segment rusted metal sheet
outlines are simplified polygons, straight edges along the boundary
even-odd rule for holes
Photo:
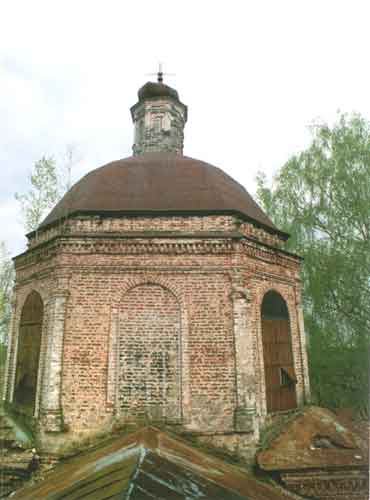
[[[297,407],[295,384],[296,380],[294,370],[289,323],[288,319],[262,319],[262,330],[264,361],[266,388],[267,410],[271,412],[287,410]]]
[[[268,449],[258,454],[257,459],[261,468],[271,471],[279,471],[313,469],[331,469],[347,467],[359,468],[368,466],[368,452],[354,432],[343,424],[334,413],[326,409],[315,407],[311,407],[287,425],[284,430],[270,445]]]
[[[239,212],[278,233],[282,234],[243,187],[220,169],[201,161],[177,154],[160,152],[131,157],[113,162],[90,172],[72,187],[42,223],[41,228],[73,213],[96,213],[116,215],[146,213],[151,214],[182,213],[186,214],[216,212],[214,213]]]
[[[349,425],[327,409],[312,407],[285,427],[283,432],[271,444],[269,449],[258,454],[258,463],[264,469],[278,475],[286,488],[306,498],[316,498],[320,500],[365,500],[369,499],[368,452],[368,432],[366,437],[353,431]]]
[[[100,500],[108,498],[123,498],[135,500],[155,499],[159,500],[192,499],[206,498],[216,500],[236,500],[240,499],[251,500],[288,500],[293,496],[267,484],[260,483],[241,469],[227,464],[192,447],[179,439],[171,437],[155,428],[149,427],[123,437],[115,439],[112,443],[75,458],[68,463],[59,466],[40,484],[18,491],[13,499],[28,499],[43,498],[53,500],[66,499],[70,500],[77,499]]]

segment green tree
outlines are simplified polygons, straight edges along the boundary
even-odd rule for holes
[[[79,161],[80,155],[76,154],[78,148],[74,145],[68,145],[59,165],[57,163],[54,157],[43,157],[39,160],[35,162],[33,169],[29,176],[30,186],[27,192],[22,194],[16,193],[15,197],[21,206],[21,212],[25,229],[28,232],[35,230],[46,216],[60,199],[65,192],[71,188],[72,183],[71,179],[73,166]]]
[[[311,128],[312,142],[306,150],[291,157],[270,183],[261,173],[257,177],[259,201],[278,227],[290,233],[291,237],[287,243],[287,249],[304,257],[302,276],[304,287],[305,324],[309,340],[309,352],[310,372],[314,401],[330,407],[349,406],[368,409],[368,381],[370,314],[370,122],[357,114],[340,116],[332,127],[325,123],[316,123]]]
[[[14,279],[14,268],[12,260],[10,258],[4,242],[0,242],[0,344],[6,345],[7,341],[8,327],[9,325],[11,309],[10,304],[11,295]]]
[[[30,188],[26,193],[22,194],[16,193],[14,197],[20,202],[22,214],[26,231],[29,232],[36,229],[46,215],[61,197],[60,186],[58,179],[57,166],[53,157],[43,157],[35,162],[33,171],[30,174]]]
[[[4,242],[0,242],[0,394],[2,393],[4,374],[6,355],[8,342],[8,338],[11,310],[11,295],[14,279],[14,268],[13,263],[9,256]]]

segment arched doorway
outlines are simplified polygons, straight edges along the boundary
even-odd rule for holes
[[[168,289],[156,284],[143,284],[132,289],[125,296],[121,304],[119,319],[119,381],[118,396],[120,411],[133,418],[143,416],[154,420],[179,421],[181,417],[181,359],[180,338],[181,322],[180,307],[175,296]]]
[[[261,313],[262,333],[266,390],[267,411],[271,412],[287,410],[297,407],[296,392],[295,386],[296,382],[293,359],[290,328],[289,315],[286,303],[279,293],[271,290],[265,294],[262,304]]]
[[[27,298],[22,310],[19,329],[18,346],[16,372],[14,395],[14,402],[22,407],[29,412],[34,412],[35,406],[40,350],[43,315],[43,304],[40,295],[34,291]]]

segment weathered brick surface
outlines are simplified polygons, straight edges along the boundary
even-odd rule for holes
[[[281,294],[288,306],[299,403],[308,395],[308,378],[303,327],[299,314],[300,301],[299,260],[265,244],[274,242],[269,234],[259,229],[251,236],[251,228],[240,230],[241,222],[233,216],[206,216],[202,217],[84,218],[72,219],[61,225],[43,241],[44,234],[33,235],[29,251],[16,259],[17,275],[16,298],[7,383],[7,399],[11,399],[16,358],[19,318],[23,303],[32,290],[38,291],[44,301],[45,313],[41,348],[36,415],[56,423],[56,412],[60,410],[66,427],[73,432],[96,429],[110,424],[114,419],[123,420],[137,413],[179,422],[189,430],[207,435],[244,432],[248,442],[258,438],[258,423],[264,421],[266,409],[260,310],[264,294],[272,288]]]
[[[119,336],[118,355],[119,359],[118,380],[118,389],[119,411],[129,418],[133,418],[137,415],[148,414],[149,417],[176,420],[181,420],[181,368],[180,347],[181,319],[179,305],[172,293],[161,286],[148,283],[138,286],[131,290],[124,296],[120,307],[119,322]]]

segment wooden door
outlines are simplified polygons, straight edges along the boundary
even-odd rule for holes
[[[14,397],[15,403],[22,406],[28,413],[33,413],[35,405],[38,372],[40,351],[43,314],[43,306],[41,298],[38,293],[32,292],[27,299],[22,310],[19,333],[16,374]]]
[[[297,406],[295,385],[296,380],[293,361],[289,323],[289,319],[262,319],[262,329],[265,375],[267,408],[268,412],[282,411],[291,409]]]

